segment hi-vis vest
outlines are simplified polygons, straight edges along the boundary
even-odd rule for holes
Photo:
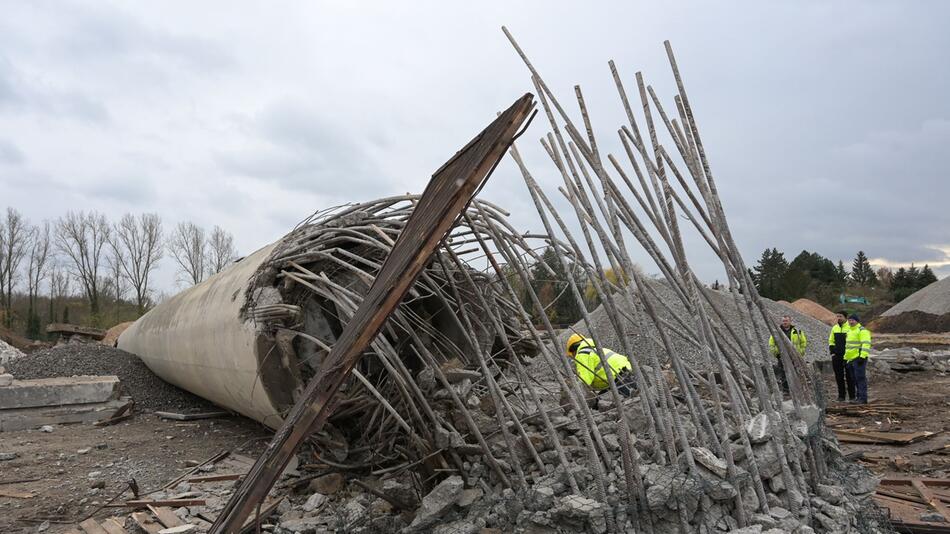
[[[846,341],[846,349],[844,356],[844,361],[851,361],[857,358],[868,358],[871,345],[871,332],[860,324],[856,324],[848,330]]]
[[[579,378],[592,389],[601,390],[608,388],[607,375],[598,352],[592,340],[586,339],[579,344],[574,357],[576,368]],[[631,364],[628,358],[609,349],[603,348],[603,352],[614,378],[623,369],[632,370]]]
[[[804,332],[792,326],[791,330],[790,339],[793,345],[801,356],[804,356],[807,344],[807,338]],[[773,355],[777,357],[780,355],[779,348],[776,343],[774,337],[770,336],[769,343],[770,349]]]
[[[836,323],[832,328],[829,337],[829,345],[831,353],[838,356],[843,356],[846,349],[846,339],[850,326],[848,322],[845,322],[840,325]]]

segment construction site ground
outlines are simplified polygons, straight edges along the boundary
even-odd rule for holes
[[[44,532],[66,532],[73,524],[94,512],[98,520],[114,515],[128,518],[129,508],[103,506],[134,478],[142,494],[162,487],[220,452],[229,451],[254,458],[263,450],[271,433],[256,422],[237,416],[184,422],[161,419],[152,413],[138,413],[129,420],[110,426],[58,425],[50,433],[37,430],[0,433],[0,454],[15,455],[14,459],[0,461],[0,533],[38,532],[44,521],[50,521]],[[950,478],[950,432],[950,373],[924,372],[873,374],[869,377],[871,403],[865,407],[835,403],[834,375],[825,372],[824,378],[830,403],[827,424],[837,430],[888,432],[930,432],[934,434],[906,445],[840,443],[843,452],[882,477]],[[900,346],[903,340],[918,347],[920,339],[893,337],[887,341]],[[127,491],[116,502],[132,498]]]
[[[161,419],[153,414],[138,414],[129,420],[112,426],[98,427],[89,424],[57,425],[50,434],[39,430],[0,433],[0,453],[13,453],[17,458],[0,462],[0,533],[36,532],[45,519],[50,521],[47,533],[65,532],[72,525],[55,522],[60,518],[83,519],[127,486],[129,479],[134,477],[141,494],[159,488],[208,458],[223,451],[232,451],[254,457],[264,448],[271,434],[256,422],[239,416],[184,422]],[[95,514],[100,519],[112,514],[128,516],[128,508],[107,508]],[[118,502],[132,497],[127,491]]]

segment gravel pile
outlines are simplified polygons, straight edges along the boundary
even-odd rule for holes
[[[35,352],[10,362],[6,368],[18,379],[30,379],[88,375],[115,375],[119,377],[124,393],[132,396],[138,409],[148,411],[162,410],[183,412],[215,409],[214,404],[165,382],[158,377],[137,357],[124,351],[94,343],[71,343]]]
[[[812,361],[829,359],[827,341],[830,329],[827,325],[790,307],[768,299],[764,299],[768,308],[776,322],[780,321],[782,315],[790,315],[794,325],[805,332],[809,342],[806,351],[806,359]],[[645,335],[634,322],[626,321],[623,327],[623,334],[627,341],[633,356],[653,351],[661,350],[650,338],[658,338],[658,334],[651,321],[647,320],[651,332]],[[615,331],[604,307],[600,306],[591,313],[594,329],[602,339],[602,345],[617,351],[622,351],[619,335]],[[742,329],[737,310],[730,294],[713,290],[707,290],[712,300],[717,303],[734,329],[741,334]],[[697,348],[675,333],[671,337],[674,349],[689,365],[699,368],[705,368],[702,355]],[[688,317],[685,308],[669,285],[663,280],[650,282],[662,300],[680,317]],[[591,334],[582,319],[571,328],[584,335]],[[661,316],[677,325],[671,315],[660,307]],[[562,343],[566,343],[567,336],[571,335],[571,329],[564,333]],[[715,315],[710,311],[710,318]]]
[[[950,313],[950,275],[915,292],[882,314],[885,317],[893,317],[903,313],[916,311],[934,315],[944,315]]]

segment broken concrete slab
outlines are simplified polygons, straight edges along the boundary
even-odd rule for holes
[[[409,532],[422,532],[432,527],[452,506],[456,504],[462,495],[464,483],[461,477],[456,475],[445,479],[424,497],[415,518],[408,528]]]
[[[0,388],[0,405],[4,410],[13,409],[45,407],[80,404],[100,403],[115,399],[119,394],[120,382],[117,376],[79,376],[29,380],[15,380],[8,386]]]
[[[763,443],[771,438],[771,429],[770,420],[766,412],[762,412],[754,417],[745,425],[745,429],[749,438],[752,443]]]
[[[51,425],[81,423],[92,423],[111,417],[116,411],[124,406],[131,400],[127,397],[120,399],[97,403],[35,408],[27,408],[7,410],[0,410],[0,432],[23,430],[47,427],[49,432],[54,431]]]
[[[727,465],[725,460],[719,458],[711,451],[704,447],[692,447],[691,449],[695,460],[702,465],[721,478],[726,478],[727,474]]]

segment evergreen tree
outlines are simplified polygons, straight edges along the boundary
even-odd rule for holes
[[[867,257],[863,251],[859,251],[853,262],[851,276],[852,280],[859,286],[874,287],[877,283],[877,277]]]
[[[849,273],[845,268],[842,261],[840,259],[835,270],[835,286],[842,290],[846,287],[849,279]]]
[[[937,281],[938,279],[930,268],[928,264],[926,264],[921,271],[918,281],[918,284],[921,289]]]
[[[764,251],[758,263],[754,268],[755,273],[753,278],[758,292],[763,296],[775,300],[779,300],[784,298],[784,278],[788,269],[788,263],[784,257],[783,253],[779,252],[775,247]]]

